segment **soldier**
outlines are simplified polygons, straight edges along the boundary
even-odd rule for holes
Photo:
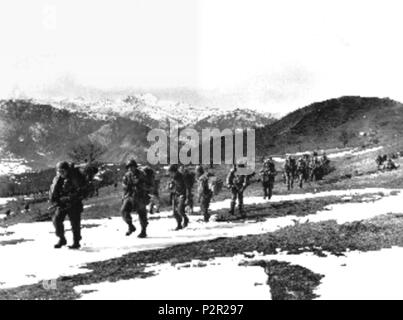
[[[54,247],[58,249],[67,244],[65,237],[64,226],[64,220],[66,216],[68,216],[71,224],[73,236],[73,244],[68,248],[73,249],[80,249],[81,231],[81,214],[83,210],[83,206],[82,202],[83,198],[82,191],[82,185],[78,178],[77,174],[73,174],[72,169],[67,162],[63,161],[58,163],[56,168],[57,174],[52,183],[49,194],[50,201],[53,205],[55,212],[53,219],[56,235],[60,239]]]
[[[297,166],[296,171],[299,183],[299,187],[302,188],[303,188],[303,182],[306,181],[307,177],[307,164],[304,158],[302,157],[300,158],[299,158],[297,162]]]
[[[268,198],[270,201],[272,194],[276,172],[275,165],[272,159],[272,157],[269,157],[268,159],[264,161],[263,169],[260,172],[262,178],[261,178],[264,194],[263,200],[264,199]]]
[[[123,189],[124,193],[122,206],[120,211],[124,221],[128,224],[128,230],[126,234],[128,236],[137,230],[136,229],[132,222],[131,212],[135,210],[138,214],[141,227],[141,231],[138,237],[143,238],[147,237],[146,230],[148,223],[146,206],[149,200],[148,193],[146,189],[146,185],[144,173],[138,169],[138,166],[135,160],[130,160],[126,166],[128,170],[123,179]]]
[[[234,215],[235,211],[236,202],[238,199],[238,206],[241,217],[246,217],[243,206],[243,194],[245,190],[249,183],[249,176],[245,175],[238,174],[237,166],[235,164],[227,176],[226,182],[228,187],[232,194],[229,214]],[[244,168],[245,164],[242,163],[238,164],[238,168]]]
[[[284,173],[287,186],[288,191],[289,190],[293,189],[294,182],[294,178],[296,173],[296,164],[295,160],[292,156],[288,155],[286,159],[286,161],[284,165]]]
[[[188,208],[188,212],[193,215],[193,206],[194,208],[193,199],[193,188],[196,181],[195,180],[195,174],[188,169],[184,166],[180,166],[180,172],[183,176],[185,184],[186,190],[186,207]]]
[[[185,212],[186,200],[186,188],[183,174],[178,170],[178,165],[174,164],[169,167],[168,171],[171,178],[170,186],[172,198],[172,202],[173,214],[177,222],[177,226],[175,230],[179,230],[187,227],[189,220]]]
[[[210,218],[209,209],[210,202],[212,198],[213,194],[213,193],[209,186],[209,173],[204,171],[203,167],[199,165],[196,169],[196,177],[198,185],[198,201],[199,199],[201,213],[203,214],[205,223],[206,222],[208,222]]]
[[[310,173],[310,181],[314,181],[318,180],[319,176],[320,166],[320,162],[317,157],[318,156],[314,155],[311,160],[311,161],[309,165]]]

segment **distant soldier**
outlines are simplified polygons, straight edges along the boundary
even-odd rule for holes
[[[65,216],[68,216],[71,224],[73,236],[73,244],[68,248],[75,249],[80,249],[81,231],[81,214],[83,210],[83,206],[82,201],[84,197],[83,194],[83,181],[78,175],[78,173],[73,173],[74,168],[71,168],[69,164],[65,162],[59,162],[56,167],[57,173],[50,188],[49,197],[55,211],[53,218],[53,222],[57,237],[59,237],[59,242],[53,247],[60,248],[68,243],[65,238],[64,225]]]
[[[188,213],[193,214],[193,209],[194,205],[193,200],[193,188],[196,181],[195,174],[195,173],[190,171],[189,169],[182,165],[179,169],[180,172],[183,176],[186,189],[186,208],[188,209]]]
[[[270,200],[272,196],[272,192],[273,190],[276,172],[275,165],[272,159],[272,157],[269,157],[268,159],[264,161],[263,168],[260,172],[261,178],[264,194],[263,199],[269,198],[268,199]]]
[[[310,165],[309,163],[310,175],[310,181],[315,181],[319,179],[321,167],[320,166],[320,162],[317,156],[314,155],[311,160]]]
[[[127,172],[123,178],[123,189],[124,193],[122,201],[121,213],[123,220],[127,223],[128,227],[127,236],[131,235],[136,229],[132,222],[131,212],[136,211],[139,217],[139,221],[141,226],[141,232],[138,236],[139,238],[143,238],[147,237],[146,230],[148,223],[146,206],[149,200],[146,184],[146,178],[143,172],[138,169],[137,161],[131,160],[126,164]]]
[[[177,226],[175,230],[179,230],[188,226],[189,220],[185,212],[186,200],[186,187],[183,174],[178,170],[178,165],[174,164],[169,167],[168,171],[171,178],[170,186],[172,198],[172,202],[173,214],[177,222]]]
[[[210,189],[209,180],[209,173],[204,171],[203,167],[199,165],[196,169],[196,177],[198,185],[198,201],[199,199],[201,213],[203,214],[205,223],[206,222],[208,222],[210,218],[209,208],[210,204],[213,194],[212,190]]]
[[[230,209],[229,213],[234,216],[235,212],[235,206],[238,199],[238,206],[241,217],[247,217],[244,211],[243,200],[243,194],[245,190],[249,184],[249,175],[242,175],[238,173],[238,170],[235,164],[228,175],[226,180],[227,186],[231,192],[232,195],[231,200]],[[246,164],[241,163],[237,166],[240,168],[244,168]]]
[[[296,176],[296,162],[295,160],[291,155],[287,156],[284,166],[284,169],[285,181],[287,185],[287,189],[289,190],[293,189],[295,174]]]
[[[303,182],[307,180],[308,172],[308,167],[307,162],[306,162],[304,157],[300,157],[297,162],[296,172],[298,179],[300,189],[301,188],[303,188]]]

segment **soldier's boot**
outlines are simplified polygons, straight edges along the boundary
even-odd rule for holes
[[[268,196],[269,201],[272,197],[272,191],[273,193],[272,188],[271,186],[269,189]]]
[[[183,229],[182,224],[182,220],[181,216],[176,213],[175,212],[174,216],[176,220],[177,224],[177,228],[176,226],[175,231],[177,231]]]
[[[58,249],[66,245],[67,243],[66,239],[64,237],[60,237],[62,238],[59,238],[59,240],[54,246],[55,249]]]
[[[80,248],[81,246],[79,240],[74,240],[72,245],[69,246],[69,249],[76,250]]]
[[[139,214],[140,223],[141,227],[141,231],[139,235],[138,234],[138,238],[146,238],[147,236],[146,230],[148,223],[147,216],[147,212],[145,211],[141,214]]]
[[[185,213],[183,216],[183,228],[186,228],[187,227],[189,223],[189,219]]]
[[[126,231],[126,236],[129,236],[136,231],[136,229],[132,222],[129,223],[129,228],[127,232]]]
[[[146,238],[147,237],[146,228],[142,228],[142,229],[139,235],[138,234],[138,238]]]
[[[234,215],[235,213],[235,205],[236,205],[235,201],[231,201],[230,206],[229,214]]]

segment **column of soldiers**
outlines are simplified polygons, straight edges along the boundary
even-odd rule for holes
[[[322,179],[322,177],[328,173],[330,169],[330,161],[325,152],[320,159],[318,155],[315,151],[312,156],[306,154],[300,157],[296,160],[293,156],[289,155],[286,158],[284,166],[284,181],[287,185],[287,189],[289,190],[293,189],[294,185],[294,181],[297,180],[300,188],[303,188],[303,183],[309,181],[313,182]]]
[[[57,172],[50,189],[50,201],[54,210],[53,221],[57,236],[59,240],[54,247],[59,248],[67,244],[64,232],[64,220],[67,215],[71,223],[73,236],[73,243],[69,248],[76,249],[80,248],[81,232],[81,214],[83,210],[83,201],[88,195],[88,190],[85,190],[85,174],[80,174],[78,169],[66,162],[59,162],[56,167]],[[159,198],[159,191],[160,181],[156,176],[154,170],[149,167],[140,167],[135,160],[130,160],[126,165],[127,170],[122,179],[123,192],[122,203],[120,210],[121,215],[127,226],[126,236],[129,236],[135,232],[136,228],[133,223],[132,212],[137,212],[141,229],[138,238],[147,238],[148,215],[147,205],[151,214],[159,210],[160,203]],[[215,187],[211,183],[212,174],[201,166],[197,166],[194,172],[185,167],[174,164],[169,166],[168,171],[170,180],[169,185],[173,215],[176,222],[176,231],[187,227],[189,223],[188,213],[193,214],[193,186],[197,183],[197,198],[200,204],[200,209],[205,222],[209,222],[210,216],[209,209],[211,201],[216,191]],[[284,166],[284,173],[288,189],[293,188],[294,178],[298,179],[301,188],[304,181],[313,180],[318,166],[328,165],[328,160],[325,153],[320,161],[315,154],[311,159],[305,155],[296,161],[289,155]],[[229,214],[234,215],[237,204],[240,217],[245,217],[244,202],[244,193],[246,189],[252,182],[255,173],[245,174],[245,167],[245,163],[237,163],[229,172],[226,179],[226,185],[231,194]],[[264,161],[258,181],[262,182],[264,199],[272,199],[276,172],[275,163],[271,157]]]

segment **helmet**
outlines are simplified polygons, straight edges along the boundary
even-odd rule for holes
[[[173,164],[169,166],[168,171],[169,172],[177,172],[178,170],[178,166],[177,164]]]
[[[129,160],[126,164],[126,168],[128,168],[132,167],[136,168],[138,167],[137,162],[133,159]]]
[[[56,166],[57,169],[60,170],[68,170],[70,167],[68,162],[66,161],[60,161],[62,162],[58,162]]]

